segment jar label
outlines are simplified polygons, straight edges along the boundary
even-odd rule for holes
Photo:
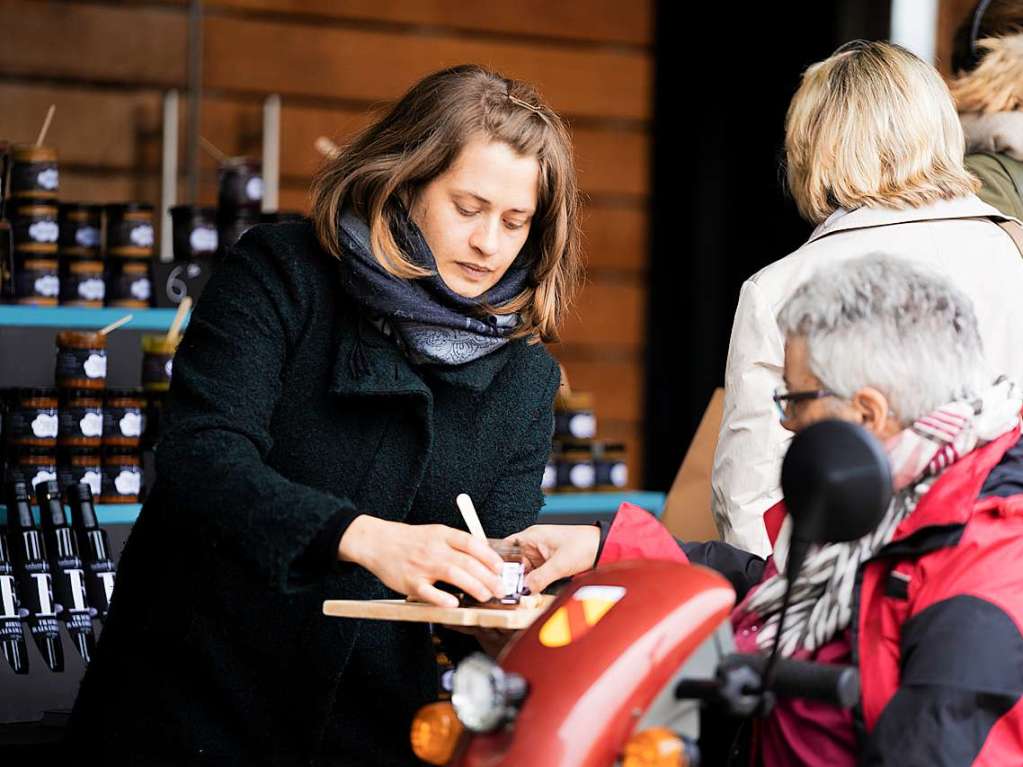
[[[50,481],[57,480],[57,475],[55,469],[51,468],[39,468],[30,481],[30,484],[33,488],[40,483]]]
[[[252,176],[247,181],[245,185],[245,192],[250,201],[258,201],[263,199],[263,179],[259,176]]]
[[[628,481],[628,471],[627,464],[622,462],[612,465],[610,473],[611,484],[616,487],[621,488],[625,487]]]
[[[154,242],[154,233],[152,224],[145,223],[132,227],[129,235],[129,239],[133,245],[142,248],[149,248],[153,246]]]
[[[87,248],[94,248],[98,246],[100,242],[100,231],[97,227],[83,226],[78,228],[75,234],[75,241],[77,245]]]
[[[102,435],[103,421],[102,409],[97,407],[62,407],[59,412],[59,433],[62,438],[89,437],[98,437]]]
[[[97,497],[101,494],[102,488],[102,474],[100,469],[93,467],[87,467],[70,465],[60,467],[58,473],[60,477],[59,481],[62,487],[66,487],[70,485],[83,483],[88,484],[93,495]]]
[[[135,439],[140,437],[144,429],[144,417],[140,409],[136,408],[112,407],[108,405],[104,409],[104,437],[121,437]]]
[[[56,376],[57,381],[85,378],[95,380],[105,378],[107,373],[107,359],[105,350],[71,349],[61,348],[57,353]]]
[[[216,251],[218,243],[218,237],[216,229],[204,226],[193,229],[188,240],[193,251],[206,252],[212,252]]]
[[[569,470],[569,481],[571,486],[580,489],[593,487],[595,478],[593,465],[589,463],[579,463],[571,466]]]
[[[55,437],[52,424],[58,419],[58,410],[49,408],[32,408],[14,407],[4,415],[4,430],[8,439],[13,440],[15,445],[20,439],[40,439],[51,440]]]
[[[59,170],[55,167],[51,166],[39,171],[36,176],[36,180],[39,187],[46,190],[51,191],[58,189],[59,185]]]
[[[58,431],[58,418],[56,412],[40,412],[33,420],[31,424],[31,429],[34,436],[40,439],[47,439],[56,438]]]
[[[569,420],[568,428],[571,435],[578,439],[589,439],[594,437],[596,433],[596,421],[595,417],[592,413],[580,412],[572,416]]]
[[[122,468],[113,480],[113,484],[117,495],[138,495],[141,488],[141,474],[136,468],[135,470]]]
[[[55,297],[59,295],[59,276],[52,274],[45,274],[36,278],[33,283],[34,294],[38,296],[50,298]]]
[[[38,220],[29,225],[28,229],[29,237],[32,241],[40,243],[56,243],[59,235],[59,226],[56,221],[48,220]]]
[[[77,286],[77,295],[84,300],[91,301],[102,301],[105,295],[105,284],[101,278],[93,277],[80,281]]]
[[[151,284],[149,278],[144,277],[131,281],[129,291],[132,297],[140,301],[147,301],[151,294]]]
[[[504,597],[510,597],[518,595],[523,591],[524,583],[524,564],[521,562],[504,562],[502,569],[501,579]]]

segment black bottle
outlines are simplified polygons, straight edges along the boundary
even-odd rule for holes
[[[71,512],[71,522],[77,538],[79,551],[85,567],[86,587],[89,603],[96,611],[99,618],[105,621],[108,613],[110,600],[113,592],[116,569],[109,553],[110,549],[107,533],[98,526],[91,487],[86,482],[67,486],[66,493]]]
[[[36,526],[32,514],[27,482],[17,480],[9,486],[7,510],[8,518],[9,540],[16,579],[31,634],[48,667],[53,671],[63,671],[64,659],[55,606],[53,600],[51,573],[47,560],[42,536]]]
[[[28,674],[29,664],[22,624],[22,620],[29,613],[20,605],[5,527],[0,529],[0,649],[15,674]]]
[[[64,624],[83,660],[88,664],[95,646],[92,619],[94,611],[90,609],[87,599],[84,570],[73,532],[67,522],[58,484],[54,479],[38,483],[35,487],[37,500],[40,508],[43,534],[45,539],[53,578],[54,599],[58,607],[57,614]]]

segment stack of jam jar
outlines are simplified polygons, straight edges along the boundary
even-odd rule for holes
[[[153,292],[153,268],[155,237],[153,205],[139,203],[120,203],[105,206],[106,297],[105,302],[107,306],[131,308],[146,308],[152,306]]]
[[[44,306],[57,306],[59,295],[58,257],[58,216],[57,197],[59,186],[59,174],[56,150],[51,147],[31,145],[15,145],[6,152],[9,177],[10,201],[5,201],[4,210],[10,221],[0,228],[0,254],[4,261],[5,296],[14,303]]]
[[[102,255],[102,206],[80,203],[63,203],[58,206],[58,222],[60,305],[99,308],[103,306],[106,293]]]
[[[571,391],[564,385],[555,400],[555,429],[551,456],[545,469],[542,485],[545,492],[569,492],[610,491],[623,489],[628,483],[628,472],[625,449],[622,443],[597,440],[597,425],[593,394],[586,392]]]
[[[1,399],[6,482],[21,480],[32,486],[42,481],[57,479],[62,487],[81,482],[89,484],[101,503],[138,503],[142,489],[141,446],[145,423],[146,399],[141,389],[106,389],[106,336],[97,332],[68,330],[57,333],[55,388],[19,388],[5,390]]]
[[[218,242],[221,254],[235,244],[244,232],[252,226],[260,222],[260,214],[263,198],[263,182],[261,164],[252,158],[244,157],[233,157],[220,164],[219,173],[217,216],[218,226]]]

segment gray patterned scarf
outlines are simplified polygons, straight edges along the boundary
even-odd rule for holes
[[[382,268],[372,253],[369,226],[350,210],[344,210],[340,222],[340,238],[346,257],[340,261],[341,281],[344,290],[366,316],[396,340],[414,364],[460,365],[487,355],[506,344],[520,321],[518,314],[484,315],[478,310],[481,305],[499,307],[521,293],[527,285],[529,270],[524,253],[520,255],[497,284],[479,298],[466,298],[451,291],[437,272],[434,256],[421,232],[402,209],[395,217],[398,223],[393,228],[394,239],[404,255],[415,264],[433,272],[430,276],[413,280],[398,279]]]
[[[858,568],[892,540],[899,525],[912,514],[920,500],[944,471],[966,454],[1012,430],[1019,423],[1023,392],[1005,377],[1001,377],[976,399],[951,402],[922,417],[886,442],[885,448],[891,466],[895,493],[889,508],[876,529],[857,541],[811,547],[794,586],[779,647],[780,655],[787,657],[801,649],[812,652],[833,639],[851,624],[853,595]],[[763,626],[756,637],[758,647],[766,651],[773,645],[787,582],[784,573],[792,522],[786,519],[775,546],[774,560],[780,572],[757,586],[736,609],[736,616],[756,615]]]

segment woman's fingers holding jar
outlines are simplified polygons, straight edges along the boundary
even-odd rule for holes
[[[502,592],[501,579],[484,565],[472,557],[450,548],[443,560],[438,560],[432,574],[434,581],[442,581],[451,585],[470,595],[478,601],[485,602]]]
[[[500,575],[503,565],[503,561],[501,557],[486,540],[482,540],[462,531],[452,528],[444,528],[447,532],[447,541],[450,546],[472,557],[482,563],[496,575]]]

